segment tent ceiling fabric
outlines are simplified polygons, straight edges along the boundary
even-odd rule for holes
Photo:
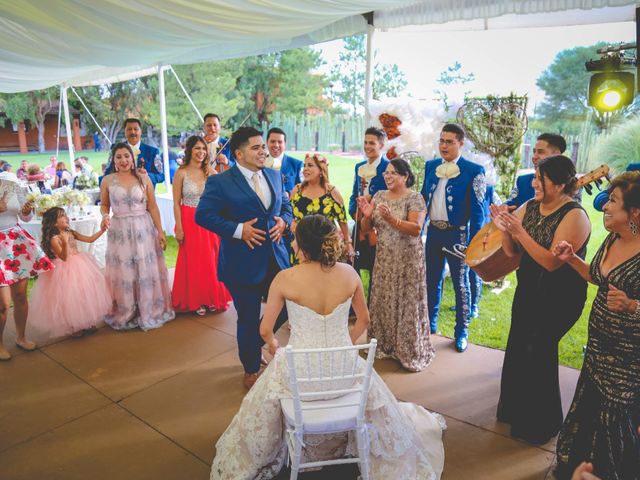
[[[621,21],[619,11],[608,17],[607,7],[627,7],[625,20],[634,21],[636,1],[624,0],[421,0],[405,6],[400,5],[375,11],[374,22],[376,28],[396,28],[411,25],[420,25],[443,24],[449,22],[472,21],[476,20],[485,21],[496,18],[506,16],[511,26],[516,27],[521,20],[515,18],[533,14],[542,14],[566,12],[565,18],[559,18],[555,23],[552,17],[545,26],[583,24],[590,21],[582,21],[580,17],[584,16],[591,19],[591,23],[604,23],[612,21]],[[596,17],[589,15],[588,10],[601,9],[600,14]],[[505,24],[500,24],[498,28],[505,28]]]
[[[625,0],[424,0],[420,1],[382,0],[105,0],[98,1],[77,0],[0,0],[0,92],[28,91],[56,85],[84,85],[123,80],[153,73],[152,68],[160,64],[185,64],[255,55],[318,43],[366,31],[366,22],[361,13],[375,11],[375,27],[384,28],[497,18],[503,16],[629,6],[636,2]],[[604,15],[598,21],[607,21]]]
[[[365,31],[367,23],[361,14],[380,8],[412,3],[408,1],[388,0],[110,0],[93,1],[71,0],[0,0],[0,92],[11,92],[33,90],[59,84],[79,84],[136,71],[159,64],[185,64],[265,53],[321,42]]]

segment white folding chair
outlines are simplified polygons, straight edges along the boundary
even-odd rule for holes
[[[309,349],[294,349],[290,346],[285,348],[292,398],[281,399],[281,405],[287,430],[287,438],[291,468],[290,480],[296,480],[300,469],[339,464],[358,463],[362,479],[369,480],[369,435],[364,419],[365,410],[377,343],[373,338],[369,344],[344,347]],[[357,440],[358,458],[346,458],[300,463],[304,435],[336,433],[354,431]],[[368,350],[365,370],[358,369],[359,350]]]

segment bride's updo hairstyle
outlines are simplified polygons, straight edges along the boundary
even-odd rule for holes
[[[316,214],[307,216],[300,220],[296,227],[295,234],[295,238],[298,246],[308,260],[320,262],[321,266],[329,268],[334,266],[342,254],[342,245],[335,224],[322,215]]]

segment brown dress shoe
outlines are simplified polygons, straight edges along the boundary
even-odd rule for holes
[[[258,373],[246,373],[244,374],[243,383],[244,387],[249,391],[256,382],[258,378]]]

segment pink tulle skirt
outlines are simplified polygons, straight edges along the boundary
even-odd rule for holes
[[[66,261],[54,258],[55,269],[44,273],[39,276],[30,296],[28,322],[29,326],[39,331],[48,333],[50,337],[57,337],[67,335],[85,329],[101,325],[104,317],[112,307],[112,300],[109,289],[104,276],[95,260],[89,253],[79,252],[68,257]]]

